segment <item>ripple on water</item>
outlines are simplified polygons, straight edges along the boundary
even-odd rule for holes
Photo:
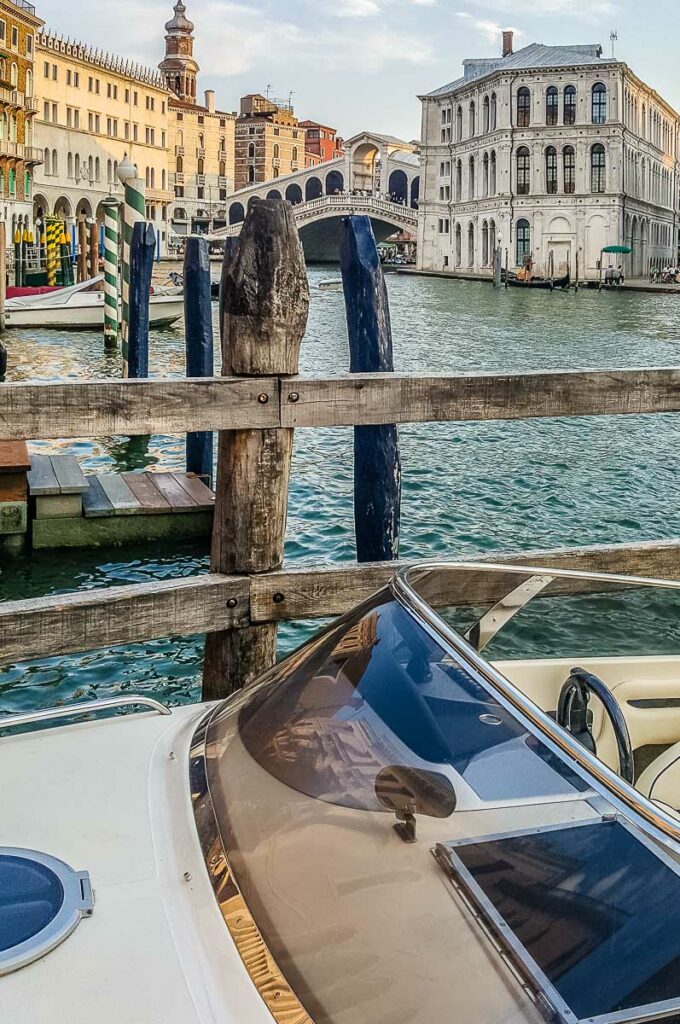
[[[400,428],[403,474],[402,553],[405,558],[458,557],[503,550],[664,538],[680,535],[677,452],[680,441],[679,416],[649,416],[413,425]],[[589,292],[528,295],[516,289],[496,292],[484,285],[391,275],[388,281],[398,371],[443,373],[665,365],[673,362],[680,333],[680,307],[674,297]],[[5,667],[0,673],[0,711],[11,711],[72,700],[129,692],[154,693],[171,704],[197,698],[204,638],[190,637]],[[321,429],[296,432],[286,546],[286,560],[300,564],[354,559],[352,430]],[[0,599],[13,599],[195,574],[207,569],[207,545],[177,544],[168,549],[156,544],[110,551],[71,551],[37,555],[0,565]],[[9,334],[10,380],[88,379],[121,376],[120,355],[107,352],[98,333],[20,332]],[[115,437],[34,442],[33,451],[74,454],[86,471],[122,471],[150,467],[183,468],[184,439],[160,434],[150,438]],[[310,322],[301,357],[302,372],[329,375],[344,373],[349,362],[342,293],[317,289],[330,270],[313,268]],[[150,357],[151,376],[182,376],[185,370],[182,325],[153,335]],[[281,650],[289,650],[320,624],[299,621],[280,628]]]

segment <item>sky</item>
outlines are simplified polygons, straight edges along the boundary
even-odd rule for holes
[[[515,0],[185,0],[188,15],[196,26],[195,55],[201,67],[199,89],[214,88],[219,109],[237,110],[241,94],[270,91],[270,95],[292,100],[297,115],[333,125],[345,139],[365,129],[410,140],[420,137],[420,105],[416,97],[460,76],[463,58],[493,56],[500,52],[502,28],[515,29],[515,49],[534,41],[549,44],[600,43],[611,53],[610,31],[617,30],[616,56],[629,64],[634,71],[680,111],[680,67],[677,54],[680,37],[680,5],[673,0],[643,3],[638,0],[529,0],[525,5]],[[173,0],[116,0],[104,4],[87,0],[36,0],[39,14],[53,31],[154,66],[163,58],[165,22],[171,17]]]

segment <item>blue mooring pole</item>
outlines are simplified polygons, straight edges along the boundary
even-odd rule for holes
[[[129,330],[128,335],[128,377],[133,378],[148,378],[149,314],[149,304],[155,246],[155,235],[153,225],[140,221],[134,224],[130,248]]]
[[[350,351],[350,373],[394,372],[394,364],[388,296],[370,219],[363,215],[349,217],[342,221],[340,254]],[[401,473],[397,426],[392,424],[381,426],[363,426],[354,428],[354,496],[357,557],[359,562],[388,561],[398,558],[400,529]]]
[[[190,237],[186,239],[183,265],[186,360],[186,376],[192,378],[213,377],[213,339],[211,293],[211,276],[208,245],[204,238]],[[186,472],[208,477],[212,483],[213,470],[213,434],[209,432],[189,432],[186,441]]]

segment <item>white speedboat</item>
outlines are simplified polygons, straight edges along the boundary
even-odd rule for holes
[[[41,294],[29,295],[8,299],[5,308],[6,327],[11,328],[41,327],[71,330],[104,329],[104,304],[103,275],[76,285]],[[155,289],[150,297],[149,308],[149,326],[156,328],[168,326],[178,320],[184,314],[182,288]]]
[[[1,1020],[17,1024],[472,1024],[621,1024],[680,1019],[680,656],[670,652],[680,618],[680,583],[516,567],[447,564],[405,569],[386,587],[241,692],[221,703],[167,709],[148,698],[125,697],[0,719],[0,976]],[[135,702],[147,712],[98,721],[95,713]],[[90,722],[40,729],[83,713]],[[12,729],[32,724],[39,730],[19,735]]]

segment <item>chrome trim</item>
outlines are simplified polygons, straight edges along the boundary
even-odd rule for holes
[[[85,871],[76,871],[62,861],[49,855],[28,849],[5,847],[0,847],[0,863],[3,857],[13,857],[39,864],[52,873],[62,886],[63,898],[61,906],[54,918],[41,930],[24,941],[0,952],[0,976],[9,974],[43,957],[67,938],[84,918],[93,914],[94,902],[89,874]]]
[[[491,608],[484,613],[464,634],[464,638],[480,653],[499,631],[529,603],[532,599],[553,582],[555,576],[549,575],[531,577],[507,594]]]
[[[680,582],[619,575],[501,564],[462,562],[429,562],[401,569],[389,585],[396,599],[437,636],[463,658],[529,723],[530,727],[544,735],[593,779],[605,790],[604,796],[615,796],[625,808],[639,816],[647,827],[660,834],[655,837],[667,842],[669,838],[677,845],[676,849],[680,854],[680,822],[627,783],[562,729],[557,728],[554,721],[490,664],[477,653],[474,648],[450,627],[415,590],[409,578],[414,573],[431,572],[456,569],[466,571],[489,571],[593,580],[631,586],[652,586],[670,589],[680,589]]]
[[[112,709],[131,706],[141,706],[162,715],[171,715],[171,710],[155,699],[141,696],[106,698],[58,707],[0,716],[0,731],[7,729],[30,724],[43,723],[64,718],[86,715]]]

